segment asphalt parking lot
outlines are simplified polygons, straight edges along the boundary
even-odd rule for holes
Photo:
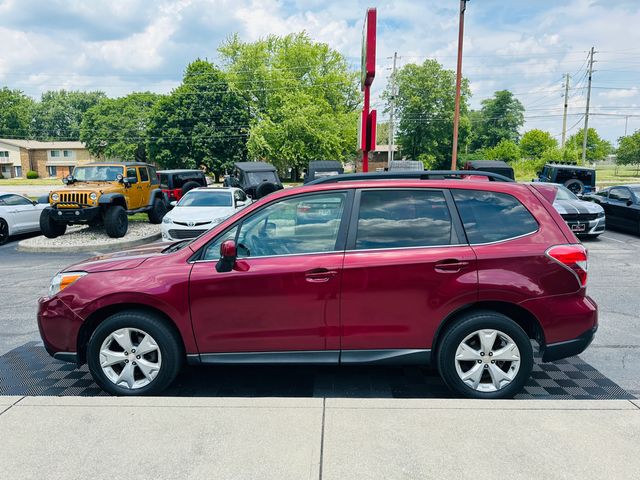
[[[640,334],[638,330],[640,305],[638,281],[640,277],[640,237],[608,231],[598,239],[585,242],[590,254],[588,291],[600,307],[600,328],[592,345],[582,355],[552,364],[537,365],[529,383],[520,398],[600,398],[640,398]],[[2,285],[0,305],[0,394],[29,395],[98,395],[102,393],[92,382],[86,368],[77,372],[72,365],[50,359],[41,346],[35,317],[37,298],[46,293],[51,278],[56,272],[70,264],[83,259],[88,255],[20,253],[16,250],[17,240],[0,247],[0,281]],[[427,369],[415,367],[297,367],[215,367],[186,369],[166,395],[179,396],[256,396],[406,398],[447,398],[450,394],[436,375]]]

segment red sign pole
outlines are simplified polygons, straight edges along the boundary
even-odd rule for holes
[[[362,151],[362,172],[368,172],[368,154],[372,145],[375,145],[375,138],[371,139],[372,135],[375,135],[375,125],[371,126],[370,101],[370,86],[374,79],[375,75],[376,33],[377,12],[375,8],[369,8],[366,13],[364,25],[363,24],[361,79],[361,88],[364,93],[364,101],[362,117],[360,143],[359,147]]]
[[[364,102],[363,111],[366,119],[366,123],[367,127],[365,133],[364,133],[366,146],[362,153],[362,168],[363,172],[368,172],[368,161],[369,147],[370,143],[367,139],[369,131],[369,124],[368,117],[369,119],[370,99],[370,86],[365,84],[364,91]]]

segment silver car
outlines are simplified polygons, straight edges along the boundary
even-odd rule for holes
[[[40,231],[40,216],[43,209],[48,206],[48,203],[40,203],[32,201],[25,196],[13,193],[6,193],[0,192],[0,245],[6,243],[10,236],[25,233]]]
[[[586,201],[580,199],[566,187],[558,184],[542,182],[535,182],[531,185],[549,185],[557,188],[557,192],[553,204],[554,207],[576,235],[584,237],[596,237],[605,231],[605,213],[603,208],[598,204]]]

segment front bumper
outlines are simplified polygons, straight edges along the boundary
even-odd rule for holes
[[[212,222],[205,225],[199,225],[191,227],[173,223],[169,224],[163,223],[161,226],[161,232],[163,241],[176,241],[194,238],[199,236],[217,225],[218,224]]]
[[[605,221],[605,217],[604,217],[593,220],[584,221],[580,220],[570,221],[565,220],[571,230],[577,235],[598,235],[604,232],[606,224]]]
[[[52,206],[43,210],[53,220],[58,223],[86,223],[99,218],[101,214],[101,208],[98,206],[92,206],[81,204],[77,204],[77,208],[57,208],[56,203]],[[65,205],[70,204],[67,201]]]
[[[38,305],[37,320],[39,332],[47,352],[56,359],[74,362],[77,361],[76,354],[78,333],[83,322],[59,297],[43,297],[38,300]]]

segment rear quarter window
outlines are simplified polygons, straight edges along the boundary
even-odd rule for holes
[[[529,234],[537,231],[539,225],[529,211],[523,206],[521,202],[511,195],[503,193],[475,190],[451,190],[466,232],[468,240],[472,244],[492,243]]]

